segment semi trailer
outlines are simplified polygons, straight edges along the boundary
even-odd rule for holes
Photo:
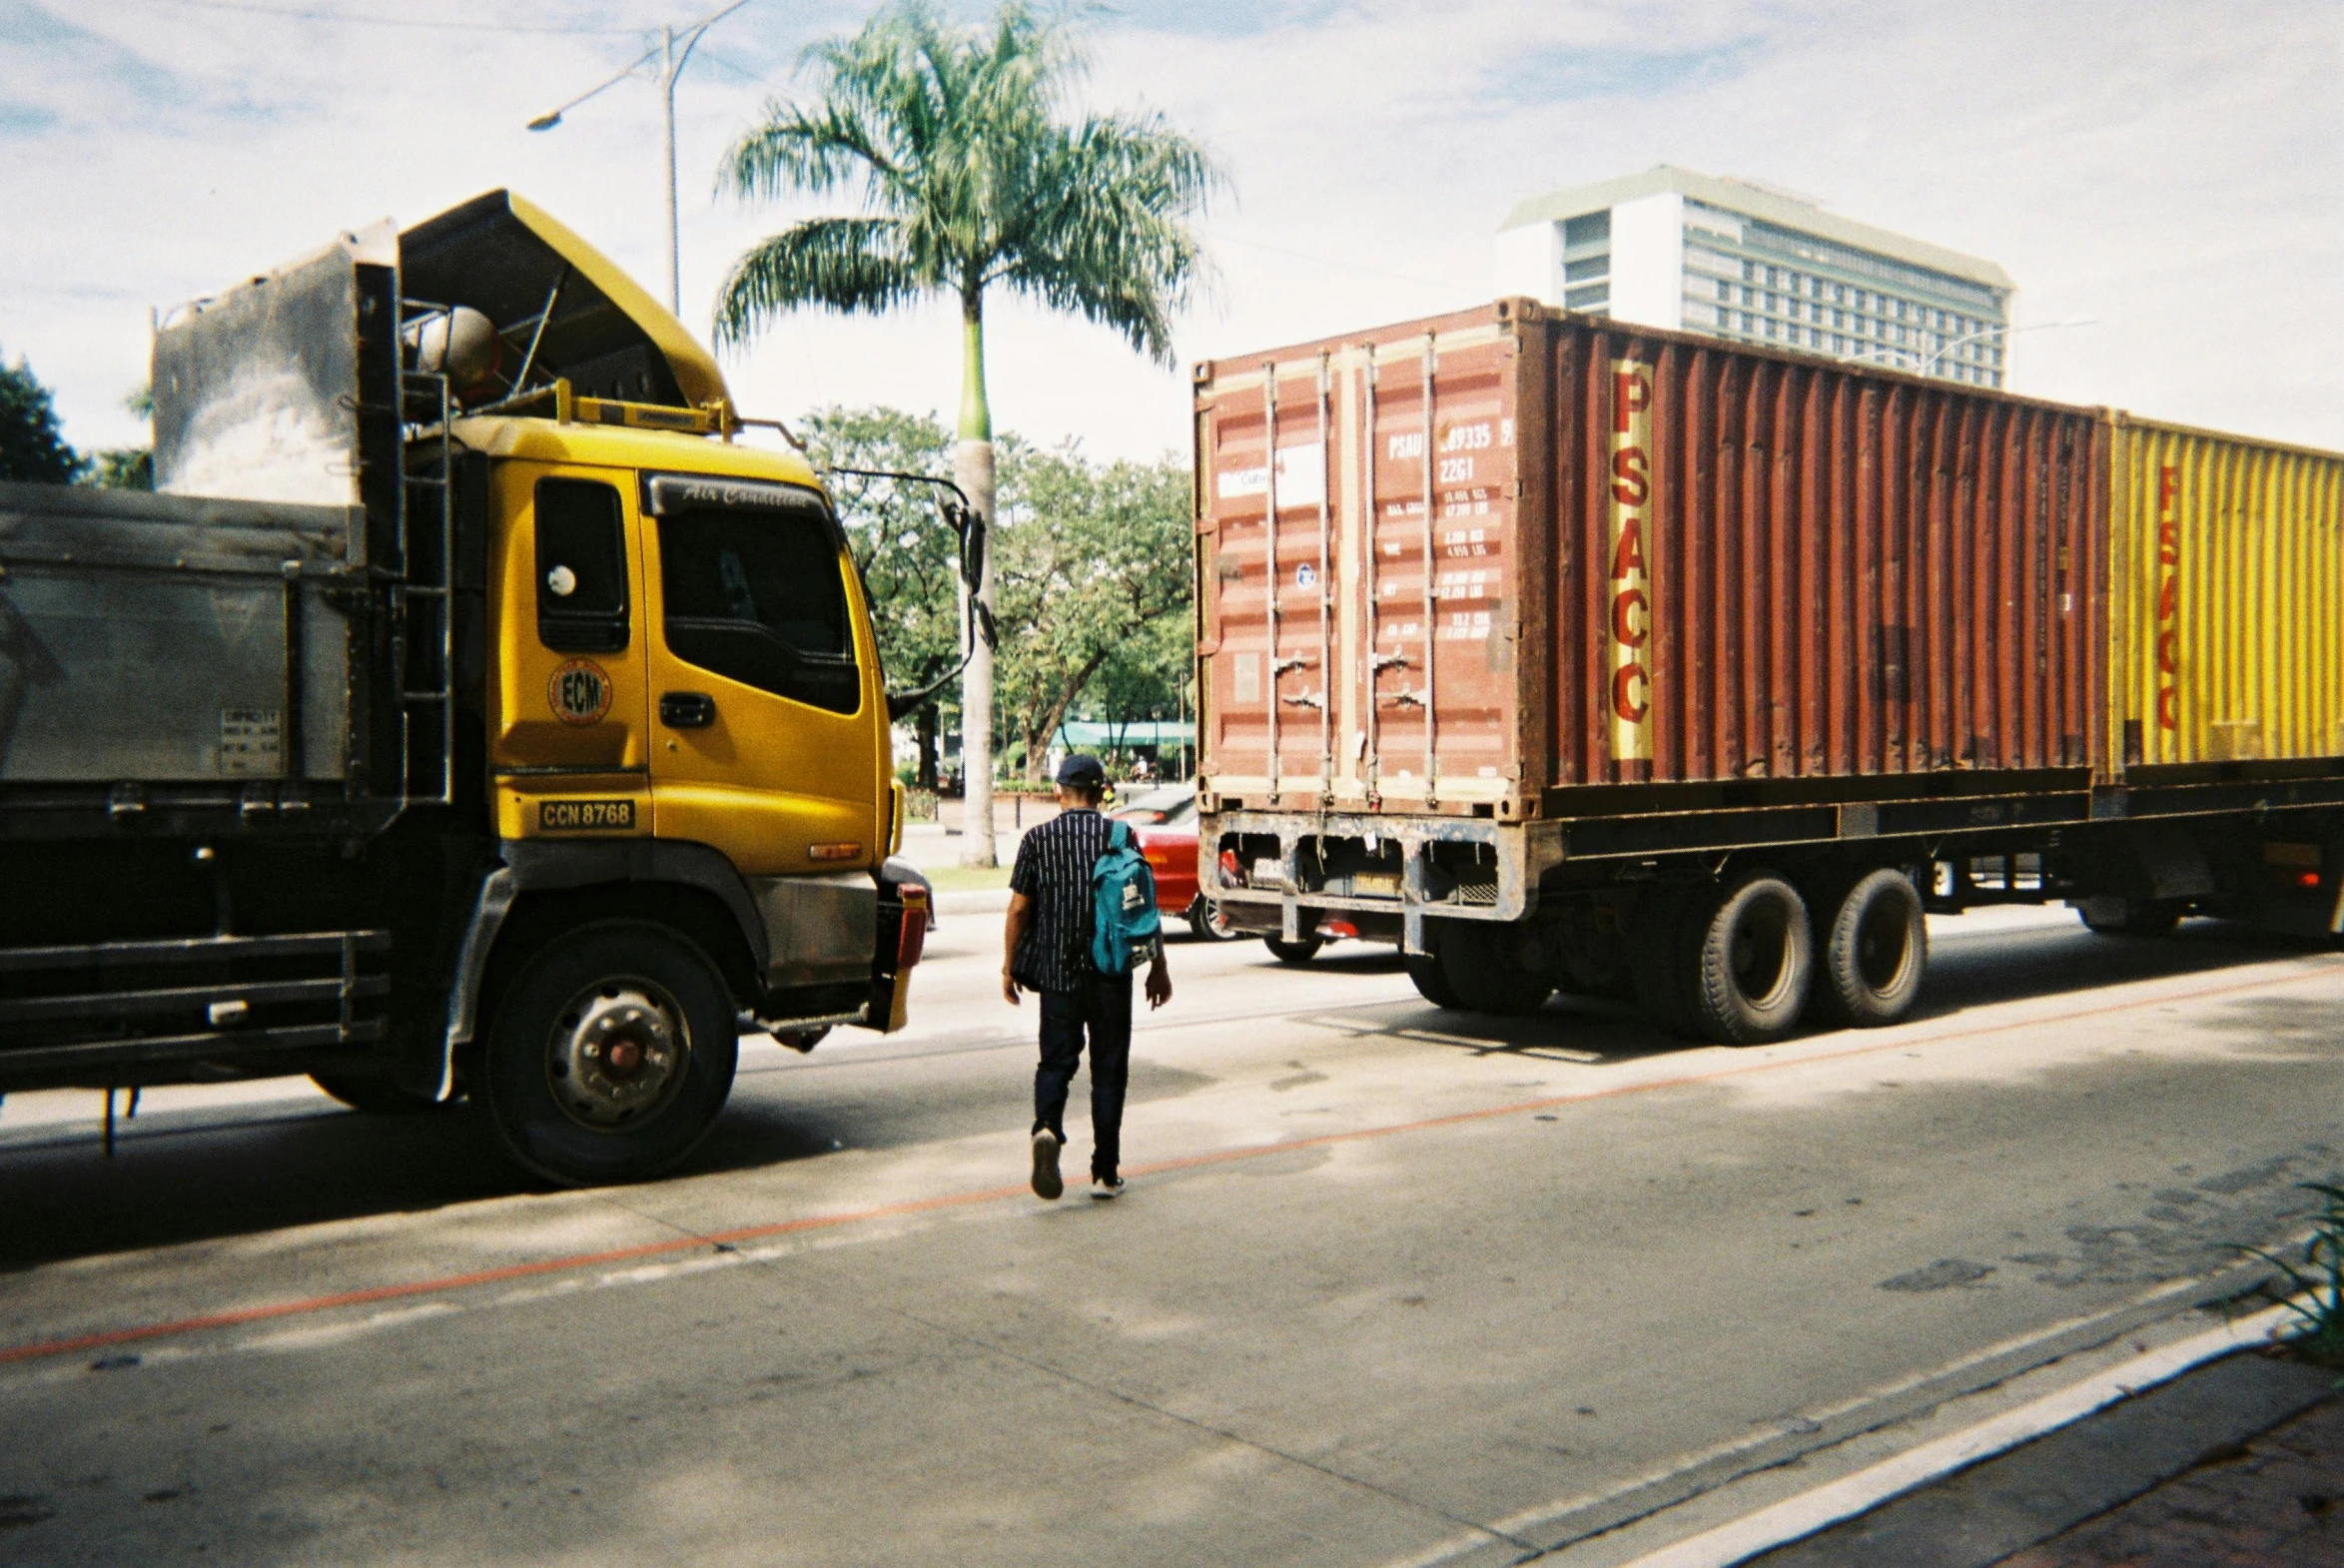
[[[903,803],[891,771],[892,709],[864,591],[822,477],[799,453],[748,444],[721,373],[678,322],[576,235],[521,198],[498,190],[401,233],[384,224],[172,315],[153,343],[156,493],[0,484],[0,1091],[84,1087],[114,1089],[302,1073],[363,1111],[417,1111],[468,1096],[522,1166],[561,1182],[636,1178],[684,1158],[724,1106],[744,1028],[805,1050],[834,1026],[901,1029],[930,914],[925,880],[896,858]],[[983,522],[948,502],[970,580],[981,570]]]
[[[1231,925],[1305,953],[1317,933],[1396,941],[1420,993],[1441,1007],[1526,1014],[1559,990],[1635,999],[1665,1029],[1726,1044],[1764,1043],[1807,1023],[1886,1025],[1913,1009],[1928,959],[1925,915],[1987,904],[2069,902],[2095,931],[2150,936],[2195,911],[2314,939],[2344,932],[2344,457],[1791,352],[1656,331],[1503,299],[1485,308],[1200,364],[1193,400],[1201,885]]]

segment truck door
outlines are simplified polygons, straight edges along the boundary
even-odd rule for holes
[[[499,466],[496,514],[510,520],[496,556],[498,623],[507,629],[499,647],[493,731],[501,830],[506,837],[530,837],[542,832],[606,834],[643,832],[648,762],[646,660],[641,569],[628,524],[629,498],[609,470],[514,463]]]
[[[773,482],[652,474],[643,485],[649,514],[644,553],[651,617],[649,649],[654,735],[651,764],[656,835],[710,844],[749,877],[850,871],[875,865],[884,851],[875,658],[838,527],[825,500],[809,487]]]

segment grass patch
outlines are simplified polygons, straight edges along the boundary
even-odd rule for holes
[[[2261,1287],[2266,1297],[2287,1307],[2295,1319],[2284,1341],[2297,1356],[2320,1365],[2344,1368],[2344,1187],[2307,1181],[2298,1185],[2323,1197],[2323,1209],[2313,1217],[2311,1236],[2301,1245],[2299,1261],[2252,1246],[2240,1249],[2281,1269],[2287,1283],[2283,1289],[2275,1279]]]
[[[987,868],[952,866],[924,871],[934,889],[939,892],[977,891],[1008,888],[1012,868],[1005,866]]]

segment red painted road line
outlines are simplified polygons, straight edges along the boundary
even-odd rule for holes
[[[446,1293],[487,1284],[796,1233],[1022,1197],[1029,1192],[1023,1184],[961,1192],[654,1242],[206,1314],[0,1349],[0,1365],[372,1303]],[[2290,974],[1913,1038],[1905,1037],[1833,1052],[1777,1058],[1701,1073],[1602,1087],[1419,1120],[1171,1159],[1129,1168],[1134,1176],[1170,1173],[1480,1122],[1629,1095],[1709,1084],[1788,1068],[1825,1064],[1928,1045],[1982,1037],[2278,987],[2335,971],[2344,960],[2315,960]]]

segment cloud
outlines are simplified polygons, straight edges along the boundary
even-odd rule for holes
[[[1178,335],[1184,360],[1224,356],[1485,300],[1495,225],[1520,198],[1665,162],[1817,192],[1842,214],[1999,261],[2018,279],[2020,322],[2095,321],[2018,337],[2012,358],[2020,391],[2344,447],[2344,312],[2336,308],[2344,245],[2330,195],[2344,180],[2344,37],[2326,0],[1973,3],[1449,0],[1443,4],[1130,0],[1094,17],[1092,102],[1156,106],[1205,139],[1233,172],[1237,195],[1208,218],[1221,282]],[[14,216],[0,262],[0,338],[59,386],[71,435],[89,445],[132,435],[118,399],[144,377],[147,314],[311,250],[333,232],[389,214],[408,223],[501,183],[523,190],[661,291],[666,276],[655,93],[625,82],[534,137],[521,124],[626,65],[645,25],[699,14],[642,0],[269,1],[285,8],[577,30],[507,35],[317,23],[154,0],[84,10],[0,0],[1,201]],[[754,2],[710,35],[721,63],[695,63],[679,94],[685,316],[700,327],[728,260],[813,202],[749,212],[712,196],[717,155],[790,75],[804,44],[859,22],[860,6]],[[998,421],[1047,441],[1072,432],[1103,453],[1151,453],[1186,443],[1186,378],[1143,365],[1107,333],[1004,302],[994,310],[992,392]],[[885,321],[795,317],[727,367],[745,405],[786,415],[830,399],[950,410],[959,389],[957,324],[940,308]]]

